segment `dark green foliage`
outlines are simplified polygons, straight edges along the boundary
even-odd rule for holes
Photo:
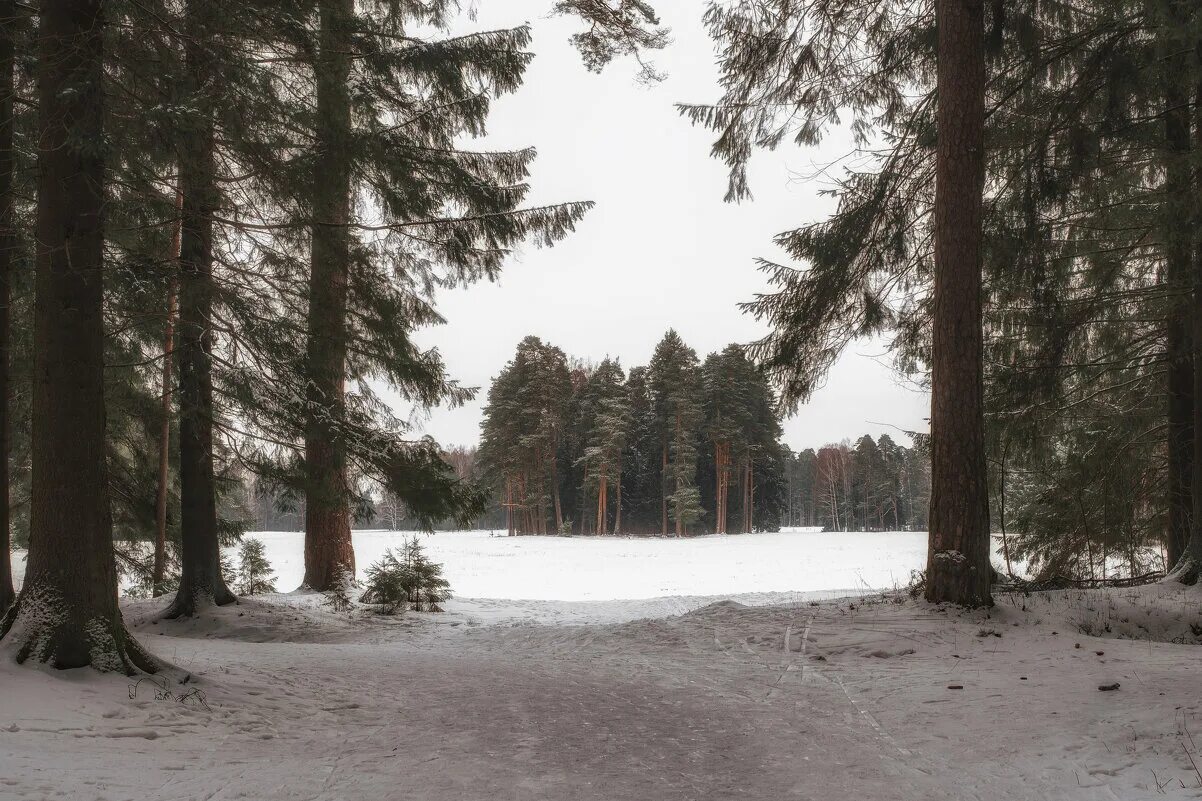
[[[449,584],[442,575],[442,566],[429,560],[417,538],[406,539],[398,554],[390,548],[382,558],[366,570],[364,590],[359,602],[376,607],[378,613],[390,615],[411,608],[417,611],[441,612],[441,604],[451,597]]]
[[[657,72],[652,64],[643,59],[644,51],[661,49],[670,43],[669,30],[660,26],[660,21],[653,7],[645,0],[556,0],[552,12],[557,14],[578,16],[586,25],[585,30],[572,36],[572,42],[580,52],[587,68],[598,73],[617,56],[633,56],[640,65],[639,79],[649,84],[661,80],[665,77]]]
[[[713,439],[721,430],[736,443],[737,464],[730,470],[736,497],[730,507],[741,520],[731,531],[777,530],[789,499],[785,478],[787,452],[779,442],[781,431],[775,399],[763,374],[734,345],[707,358],[705,370],[698,366],[696,355],[674,331],[667,333],[649,367],[633,367],[626,376],[617,360],[606,358],[596,366],[578,362],[570,371],[562,352],[534,338],[526,338],[490,388],[482,429],[481,462],[501,512],[508,511],[510,533],[552,533],[546,484],[556,472],[561,499],[575,525],[560,528],[584,534],[691,534],[712,531],[715,518]],[[542,430],[551,426],[558,442],[553,458],[543,444],[551,440]],[[550,387],[558,400],[567,389],[567,401],[551,403],[539,395]],[[554,382],[543,377],[545,365],[553,365]]]
[[[1176,327],[1196,323],[1202,307],[1186,309],[1202,255],[1198,243],[1202,59],[1197,48],[1202,22],[1196,2],[1107,0],[1076,4],[1027,1],[985,4],[988,152],[984,230],[985,306],[985,405],[993,526],[1014,553],[1031,557],[1036,570],[1088,572],[1108,552],[1135,571],[1166,533],[1172,481],[1164,449],[1180,420],[1166,419],[1173,371],[1191,359]],[[738,0],[710,5],[706,19],[719,47],[724,94],[716,105],[682,107],[685,116],[715,132],[715,154],[731,167],[730,200],[748,196],[746,164],[756,148],[817,142],[837,121],[850,125],[859,148],[831,189],[838,207],[827,220],[806,221],[776,239],[790,261],[760,261],[774,288],[744,307],[771,326],[769,335],[749,350],[772,376],[789,407],[806,399],[847,344],[859,336],[890,335],[899,368],[925,377],[930,358],[931,219],[935,142],[933,4]],[[863,468],[838,504],[844,517],[862,518],[886,490],[870,477],[889,456],[856,448]],[[839,459],[818,453],[816,460],[837,473]]]
[[[237,573],[236,592],[242,596],[276,592],[273,573],[265,554],[263,541],[253,538],[243,540],[239,550],[239,564]]]

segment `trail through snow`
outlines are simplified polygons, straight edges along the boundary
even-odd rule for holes
[[[156,620],[165,600],[126,602],[126,620],[142,641],[177,668],[154,683],[78,671],[60,675],[0,662],[0,799],[171,799],[504,801],[659,801],[728,799],[991,800],[1202,798],[1195,733],[1202,682],[1196,632],[1202,632],[1202,590],[1159,585],[1140,589],[1003,596],[994,610],[967,613],[933,608],[900,595],[818,601],[802,593],[593,601],[457,600],[444,613],[382,618],[366,612],[334,613],[309,593],[260,596],[180,623]]]

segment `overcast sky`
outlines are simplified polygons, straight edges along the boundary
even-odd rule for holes
[[[847,152],[847,141],[831,141],[816,149],[789,148],[756,157],[751,170],[754,202],[725,204],[726,174],[723,164],[709,157],[710,133],[690,126],[674,109],[675,102],[711,102],[718,98],[713,49],[700,20],[702,4],[696,0],[659,0],[654,4],[673,31],[674,44],[652,59],[669,78],[650,89],[635,83],[635,64],[616,62],[600,76],[586,72],[568,39],[579,26],[569,19],[545,17],[552,0],[484,0],[467,31],[531,24],[535,57],[522,90],[497,102],[486,144],[501,147],[535,146],[539,155],[532,174],[531,204],[590,199],[597,204],[574,235],[550,250],[528,248],[512,257],[499,281],[442,294],[437,305],[449,323],[421,333],[420,340],[441,350],[452,375],[465,385],[481,387],[480,401],[456,410],[437,409],[420,425],[444,445],[476,443],[486,388],[525,335],[534,334],[576,356],[598,361],[607,355],[620,358],[623,367],[645,364],[667,328],[675,328],[702,358],[732,342],[745,343],[763,335],[764,329],[735,306],[766,287],[752,260],[758,256],[780,258],[771,241],[775,234],[824,217],[832,205],[817,194],[825,184],[812,174]],[[785,443],[796,449],[900,429],[925,431],[930,399],[893,374],[881,343],[860,342],[848,350],[812,401],[785,424]]]

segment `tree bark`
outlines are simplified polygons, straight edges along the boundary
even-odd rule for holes
[[[10,430],[11,298],[11,281],[17,246],[13,189],[14,151],[13,147],[15,75],[15,34],[17,11],[15,0],[0,0],[0,614],[9,608],[15,599],[11,565],[10,502],[10,472],[9,468]]]
[[[346,444],[341,426],[345,416],[345,376],[347,345],[347,295],[350,265],[351,158],[351,105],[349,89],[352,44],[350,34],[354,13],[354,0],[320,0],[320,51],[315,66],[317,93],[316,161],[313,188],[311,267],[308,318],[306,433],[305,438],[306,487],[305,586],[318,591],[330,590],[347,574],[354,575],[355,560],[351,536]]]
[[[557,463],[557,447],[552,447],[551,452],[548,458],[552,485],[554,515],[555,517],[555,534],[562,534],[563,524],[562,510]]]
[[[181,578],[175,599],[165,613],[166,618],[190,617],[210,604],[223,605],[237,601],[222,576],[217,522],[213,443],[214,407],[212,377],[213,322],[212,312],[215,289],[213,277],[213,215],[217,207],[215,136],[212,110],[214,73],[208,42],[212,15],[211,0],[189,0],[185,13],[185,60],[190,92],[203,112],[204,122],[180,135],[180,191],[183,196],[181,212],[179,315],[179,360],[181,528]]]
[[[985,166],[984,137],[985,78],[983,0],[937,0],[937,123],[934,310],[932,340],[932,486],[926,600],[974,606],[991,605],[990,537],[984,436],[981,293],[982,198]]]
[[[661,476],[662,526],[661,530],[662,534],[666,536],[669,532],[668,525],[668,492],[667,494],[668,480],[669,452],[666,434],[663,443]]]
[[[613,532],[614,536],[619,536],[621,532],[622,496],[622,466],[619,461],[616,478],[615,493],[615,519]]]
[[[104,387],[103,253],[104,163],[99,143],[103,135],[102,83],[104,24],[100,0],[46,0],[39,5],[38,103],[39,119],[32,401],[32,478],[30,508],[30,548],[23,591],[0,623],[0,635],[19,663],[30,659],[63,669],[90,666],[103,671],[154,671],[158,664],[126,631],[117,600],[117,580],[107,488]]]
[[[152,576],[152,596],[158,597],[162,595],[166,569],[167,500],[169,492],[169,456],[172,403],[172,365],[174,345],[174,332],[178,287],[178,263],[180,255],[182,220],[183,192],[177,192],[175,205],[177,218],[174,224],[169,258],[172,270],[176,273],[169,285],[165,326],[161,386],[161,412],[158,475],[158,482],[156,494],[156,531],[154,560]]]

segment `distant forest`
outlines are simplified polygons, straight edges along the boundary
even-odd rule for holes
[[[702,359],[672,330],[660,342],[649,364],[625,370],[616,359],[587,363],[536,337],[526,337],[488,389],[480,446],[451,448],[443,455],[460,478],[488,490],[487,506],[474,525],[516,534],[637,535],[689,535],[779,530],[782,526],[819,527],[829,531],[925,530],[929,502],[930,470],[924,435],[911,434],[918,444],[907,448],[886,434],[795,452],[781,440],[780,408],[762,373],[733,345]],[[254,482],[248,474],[239,490],[225,495],[225,519],[243,519],[245,529],[298,530],[304,523],[303,501]],[[421,523],[395,494],[376,487],[359,494],[357,528],[420,529]],[[457,527],[449,520],[438,528]]]
[[[625,370],[617,360],[606,358],[596,365],[573,357],[533,336],[524,340],[489,388],[480,446],[451,448],[444,456],[460,478],[489,490],[487,508],[474,525],[516,534],[641,535],[688,535],[778,530],[783,526],[821,527],[829,531],[925,529],[929,499],[929,460],[921,434],[918,447],[904,447],[885,435],[795,452],[781,441],[780,411],[768,383],[735,345],[700,360],[674,331],[668,331],[648,365]],[[302,502],[255,485],[248,475],[243,490],[227,495],[225,518],[244,518],[246,529],[295,530],[304,524]],[[420,528],[420,523],[396,495],[380,489],[361,493],[356,527],[399,529]]]

